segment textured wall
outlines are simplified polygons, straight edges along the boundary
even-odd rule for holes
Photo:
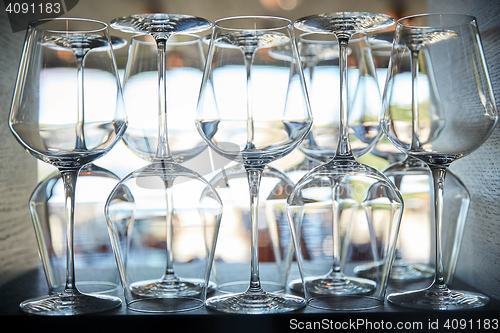
[[[0,84],[0,284],[12,278],[26,270],[37,266],[39,261],[36,246],[36,242],[28,208],[28,200],[36,184],[36,159],[25,152],[12,135],[8,126],[8,119],[12,95],[24,39],[24,32],[12,33],[2,3],[0,17],[0,71],[1,75]]]
[[[500,152],[500,126],[497,126],[493,134],[481,148],[467,157],[452,164],[452,169],[462,180],[470,191],[472,200],[457,269],[457,276],[496,299],[500,299]],[[442,13],[459,13],[472,15],[477,18],[498,109],[500,97],[500,2],[496,0],[434,0],[429,2],[429,12]]]

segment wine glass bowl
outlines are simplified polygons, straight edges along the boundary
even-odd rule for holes
[[[248,277],[250,273],[250,262],[251,224],[249,220],[250,213],[248,204],[249,199],[247,174],[243,166],[237,163],[225,167],[212,177],[210,182],[216,189],[224,204],[224,214],[221,221],[217,243],[217,248],[214,255],[213,271],[218,293],[229,293],[244,292],[248,286]],[[293,181],[282,172],[270,166],[266,166],[261,177],[261,184],[259,192],[259,226],[258,235],[260,240],[258,245],[259,261],[259,275],[262,287],[268,292],[284,292],[286,288],[286,282],[289,274],[296,274],[295,267],[289,267],[293,254],[293,245],[284,207],[286,199],[294,185]]]
[[[425,162],[430,167],[433,183],[434,205],[433,227],[435,231],[436,265],[434,282],[427,289],[392,294],[387,297],[390,302],[404,307],[441,310],[456,310],[480,307],[488,303],[488,298],[482,294],[465,291],[455,291],[449,289],[444,279],[442,234],[444,214],[444,185],[447,169],[452,162],[468,155],[481,146],[489,137],[497,123],[498,117],[493,94],[476,21],[473,16],[453,14],[425,14],[399,19],[396,29],[395,39],[383,102],[384,106],[381,118],[381,126],[386,135],[397,148],[411,157]],[[428,93],[418,84],[424,79],[435,80],[436,91],[441,109],[440,119],[434,124],[431,107],[434,103],[421,103],[420,99]],[[403,89],[397,85],[399,78],[410,78],[412,84]],[[427,68],[420,65],[423,57],[427,57],[433,67]]]
[[[432,21],[427,22],[421,26],[414,26],[414,21],[405,26],[406,20],[399,23],[392,59],[391,78],[387,85],[386,99],[391,101],[385,105],[385,111],[381,123],[387,135],[396,147],[406,153],[422,160],[428,164],[447,165],[454,161],[471,153],[486,141],[497,122],[497,114],[487,70],[484,66],[480,67],[479,76],[473,75],[473,69],[469,66],[469,62],[484,64],[481,46],[474,40],[479,36],[466,16],[441,16],[437,15],[428,15],[429,20],[437,20],[433,23],[441,24],[439,28],[434,27]],[[417,68],[415,75],[417,79],[432,76],[436,83],[439,97],[444,113],[439,124],[439,130],[435,130],[430,110],[419,102],[418,111],[412,111],[410,94],[407,92],[401,100],[407,102],[399,103],[395,95],[398,91],[396,86],[399,76],[411,76],[410,66],[417,66],[422,57],[430,57],[429,61],[433,64],[431,72],[424,72],[424,68]],[[459,84],[453,81],[452,73],[461,71],[460,84],[466,87],[474,86],[467,99],[467,108],[459,106],[466,98],[460,89],[453,89]],[[472,42],[473,58],[468,58],[464,55],[465,41]],[[450,63],[442,64],[436,59],[448,55]],[[469,113],[474,107],[481,110],[481,117]],[[393,70],[397,64],[407,69],[398,71]],[[415,88],[414,93],[426,93]],[[428,16],[417,16],[418,19],[424,19]],[[448,73],[452,68],[451,64],[457,69]],[[416,56],[418,61],[411,60]],[[438,22],[442,18],[445,22]],[[468,28],[461,29],[462,25]]]
[[[120,179],[117,175],[110,171],[89,162],[80,170],[77,183],[79,189],[75,199],[75,245],[75,266],[76,286],[83,293],[93,293],[110,294],[119,290],[120,286],[119,276],[110,241],[103,210],[102,209],[109,193]],[[32,220],[36,235],[40,257],[50,294],[58,294],[65,288],[66,259],[65,236],[65,208],[63,190],[63,180],[60,172],[56,171],[40,182],[31,195],[29,205]],[[97,185],[101,191],[94,191]]]
[[[162,313],[189,311],[202,307],[205,294],[213,292],[216,287],[214,283],[207,280],[211,265],[211,248],[222,212],[222,205],[218,196],[214,189],[200,174],[177,163],[157,159],[124,177],[112,191],[105,205],[105,211],[114,246],[121,250],[115,252],[123,275],[124,291],[128,308],[135,311]],[[201,193],[204,193],[204,200],[199,200]]]
[[[100,312],[115,308],[122,303],[118,297],[80,293],[75,284],[74,249],[74,229],[75,187],[80,169],[86,164],[106,154],[117,142],[125,130],[127,121],[123,106],[122,93],[110,39],[106,24],[95,20],[60,18],[34,21],[29,25],[11,109],[9,124],[11,131],[22,146],[35,157],[58,168],[64,183],[65,209],[67,224],[66,279],[63,291],[57,294],[24,301],[20,304],[21,310],[32,314],[49,315],[73,315]]]
[[[228,25],[219,28],[225,32],[219,36],[213,33],[211,43],[212,50],[219,51],[211,55],[214,61],[224,61],[223,65],[212,66],[213,81],[203,82],[201,102],[206,104],[200,106],[208,117],[197,118],[198,131],[210,139],[208,143],[213,150],[227,158],[249,166],[254,165],[258,166],[266,164],[287,154],[296,147],[310,127],[312,121],[305,111],[307,109],[304,94],[301,90],[302,77],[297,74],[298,64],[293,62],[295,49],[290,48],[291,36],[277,28],[260,28],[254,31],[244,29],[252,29],[254,24],[264,27],[273,20],[265,18],[240,18],[242,29],[232,28],[232,22],[224,20],[218,23]],[[245,69],[246,76],[235,76],[234,87],[224,86],[229,92],[219,89],[232,78],[231,65]],[[276,75],[276,79],[266,81],[268,71],[273,70]],[[244,96],[239,101],[234,98],[223,98],[226,93],[235,96]],[[290,89],[300,94],[297,98],[288,89],[287,79],[291,80]],[[285,57],[267,57],[273,53],[287,54]],[[213,98],[209,95],[206,99],[204,94],[211,94],[213,88]],[[288,117],[283,120],[283,108]],[[229,58],[235,63],[227,65]],[[291,66],[294,73],[288,75]],[[209,114],[207,110],[215,112]],[[297,105],[291,104],[297,101]]]
[[[287,200],[286,209],[289,221],[295,230],[294,240],[296,249],[308,249],[299,251],[299,261],[303,277],[289,282],[289,287],[298,292],[305,292],[309,305],[316,308],[334,310],[364,310],[378,307],[382,305],[390,267],[390,254],[393,250],[398,224],[401,217],[402,203],[399,192],[394,190],[389,179],[372,167],[353,161],[348,162],[333,160],[316,167],[309,172],[298,182]],[[377,270],[370,276],[354,277],[354,270],[356,265],[364,262],[377,263]],[[374,212],[381,220],[375,221],[366,218]],[[320,225],[321,231],[314,232]],[[369,192],[377,189],[376,193]]]
[[[278,313],[292,311],[305,305],[304,298],[265,291],[260,281],[258,254],[258,202],[260,182],[264,168],[267,164],[290,153],[304,138],[310,129],[312,121],[298,54],[294,39],[293,26],[289,20],[281,18],[260,16],[254,17],[229,17],[216,21],[211,37],[206,66],[199,98],[196,122],[198,130],[211,148],[223,157],[236,161],[245,168],[250,191],[251,233],[251,247],[250,280],[248,289],[244,292],[212,297],[205,302],[208,308],[224,312],[237,313]]]
[[[207,145],[200,137],[194,124],[197,99],[205,62],[201,42],[198,36],[190,34],[174,34],[169,39],[166,46],[166,63],[167,71],[166,82],[167,86],[166,99],[167,108],[175,110],[183,110],[183,112],[169,112],[166,119],[169,124],[168,139],[171,155],[176,162],[182,163],[194,158],[206,149]],[[153,161],[158,144],[158,68],[156,43],[153,37],[147,34],[132,36],[124,79],[123,90],[125,105],[127,109],[129,124],[127,130],[122,139],[127,147],[138,156],[147,161]]]
[[[305,33],[300,36],[298,46],[300,55],[304,65],[311,107],[315,120],[311,131],[299,148],[308,158],[320,162],[327,162],[335,155],[337,147],[339,134],[339,93],[340,89],[332,93],[332,89],[339,86],[339,45],[336,37],[332,34]],[[379,134],[378,118],[381,105],[381,96],[377,80],[377,75],[368,39],[363,35],[358,35],[349,40],[348,55],[348,79],[349,89],[348,102],[349,110],[348,127],[351,149],[354,156],[359,157],[369,152],[377,141]]]

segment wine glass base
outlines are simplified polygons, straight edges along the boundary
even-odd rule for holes
[[[340,296],[336,295],[333,297],[329,296],[325,296],[313,297],[308,300],[308,305],[311,307],[324,310],[335,311],[358,311],[369,310],[377,308],[383,306],[383,301],[379,299],[373,297],[367,296],[357,296],[353,295],[349,296],[348,295]]]
[[[368,294],[376,288],[377,283],[371,280],[353,277],[344,277],[341,279],[334,278],[327,276],[321,276],[319,277],[315,277],[307,278],[305,282],[310,293],[318,296],[325,295],[343,296]],[[301,279],[291,280],[289,284],[291,290],[299,292],[303,292],[303,287]]]
[[[199,295],[205,289],[205,281],[201,279],[178,279],[170,281],[153,280],[141,281],[131,284],[130,288],[132,293],[138,296],[161,298],[170,298],[187,297]],[[207,288],[207,293],[213,292],[216,287],[215,283],[210,282]]]
[[[422,280],[432,278],[434,277],[434,270],[431,268],[424,265],[414,264],[411,265],[403,263],[397,265],[393,263],[390,274],[390,280],[399,282],[412,281]],[[355,267],[354,271],[356,275],[364,278],[373,279],[380,275],[380,265],[370,264],[366,264]]]
[[[182,298],[147,298],[137,299],[132,301],[127,304],[127,308],[133,311],[145,313],[173,313],[191,311],[203,307],[203,300],[196,298],[184,297]]]
[[[416,309],[437,310],[466,310],[485,306],[489,302],[489,298],[481,294],[472,292],[451,290],[437,291],[433,291],[429,288],[425,289],[401,293],[390,294],[387,298],[390,303],[403,307]]]
[[[52,295],[26,300],[20,303],[20,309],[24,312],[37,315],[54,316],[82,315],[102,312],[114,309],[120,306],[122,302],[120,298],[112,296],[98,295],[94,295],[77,293],[72,295],[65,295],[61,294],[57,295]]]
[[[306,305],[305,299],[296,296],[288,295],[275,294],[264,292],[255,293],[249,292],[245,292],[246,293],[233,294],[211,297],[206,302],[206,306],[210,309],[227,313],[246,314],[267,314],[284,313],[300,309]]]

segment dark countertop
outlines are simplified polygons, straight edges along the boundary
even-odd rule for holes
[[[5,327],[9,327],[4,323],[10,323],[16,330],[36,330],[45,332],[44,328],[51,327],[55,330],[65,329],[73,331],[84,327],[93,332],[110,332],[151,331],[154,326],[170,330],[175,327],[175,331],[190,332],[196,331],[205,332],[267,332],[310,331],[314,327],[321,330],[336,330],[340,329],[362,331],[385,331],[390,329],[398,332],[398,325],[407,325],[406,332],[440,332],[453,331],[468,332],[493,331],[496,325],[500,330],[500,302],[492,298],[485,308],[463,311],[426,311],[401,308],[385,302],[384,306],[368,311],[337,312],[319,310],[309,307],[285,314],[273,315],[239,315],[220,313],[203,308],[188,312],[169,314],[145,314],[128,310],[124,302],[121,307],[115,310],[92,315],[69,317],[49,317],[26,315],[19,310],[19,303],[26,299],[45,295],[48,291],[42,269],[31,271],[5,284],[0,287],[0,315]],[[460,281],[455,281],[453,287],[457,289],[473,290],[473,288],[464,284]],[[412,289],[427,287],[428,281],[412,286]],[[396,286],[389,284],[388,293],[395,291]]]

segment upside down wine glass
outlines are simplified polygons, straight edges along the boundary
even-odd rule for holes
[[[400,194],[388,178],[373,168],[360,163],[355,160],[350,144],[348,121],[348,103],[347,60],[349,39],[356,33],[364,33],[385,28],[393,24],[395,20],[386,15],[357,12],[341,12],[337,13],[315,15],[302,18],[295,22],[295,28],[309,32],[334,34],[337,38],[339,47],[340,89],[340,132],[335,156],[329,161],[313,169],[299,181],[287,201],[287,213],[292,230],[295,231],[294,239],[296,251],[300,254],[298,260],[303,275],[301,279],[290,281],[290,287],[295,290],[304,290],[309,305],[323,309],[342,310],[364,309],[376,307],[381,305],[387,282],[388,270],[394,250],[395,240],[401,217],[403,203]],[[362,223],[369,232],[372,260],[377,259],[379,255],[386,257],[388,262],[380,268],[376,280],[346,276],[344,269],[346,240],[354,227],[359,224],[349,219],[349,215],[358,211],[368,188],[377,182],[382,189],[383,194],[372,203],[373,209],[380,209],[388,214],[387,221],[389,240],[384,245],[380,254],[372,231],[374,227],[365,219]],[[322,215],[324,221],[329,221],[332,243],[332,255],[328,273],[322,275],[314,274],[314,270],[307,267],[304,255],[300,253],[308,221],[316,215]],[[347,217],[348,228],[341,228],[341,221]],[[316,266],[313,260],[310,266]]]
[[[196,124],[201,135],[218,154],[242,164],[246,170],[250,193],[251,229],[251,267],[249,288],[244,292],[211,297],[205,302],[208,307],[215,310],[234,313],[278,313],[294,310],[305,305],[304,298],[265,291],[260,280],[258,254],[258,203],[259,189],[262,173],[267,164],[290,153],[304,138],[312,125],[312,121],[297,49],[294,40],[293,26],[289,20],[275,17],[234,17],[218,20],[214,26],[199,100]]]
[[[172,14],[138,14],[115,19],[111,23],[112,27],[121,31],[151,35],[156,42],[157,56],[158,122],[158,134],[156,150],[153,157],[147,147],[152,139],[144,126],[139,123],[126,141],[133,151],[146,159],[152,159],[148,165],[127,175],[115,188],[109,197],[105,207],[108,221],[116,227],[118,214],[123,202],[123,191],[129,191],[137,204],[130,211],[135,210],[135,219],[139,218],[140,213],[149,214],[144,220],[151,221],[159,217],[164,219],[166,231],[165,237],[166,263],[164,274],[157,279],[136,281],[127,286],[126,295],[133,294],[134,301],[127,301],[130,309],[147,312],[166,312],[185,311],[197,308],[203,305],[197,297],[216,287],[212,284],[206,286],[205,277],[186,279],[178,275],[174,269],[174,254],[173,243],[175,216],[179,203],[174,192],[181,189],[177,185],[192,181],[203,188],[208,187],[212,194],[212,199],[218,202],[220,211],[222,204],[216,192],[204,178],[196,172],[179,164],[174,158],[169,144],[167,122],[167,105],[173,105],[167,102],[167,75],[175,76],[175,66],[167,66],[167,59],[171,59],[167,50],[167,44],[171,36],[175,34],[200,32],[211,27],[211,23],[204,19],[188,15]],[[154,213],[148,205],[158,195],[165,197],[159,207],[162,213]],[[198,39],[193,40],[189,41],[180,48],[186,48],[186,44],[194,46],[192,56],[197,58],[201,51],[201,45]],[[134,73],[128,71],[127,86],[132,86]],[[189,76],[189,70],[187,65],[185,69],[178,77]],[[200,81],[191,83],[192,87],[200,84],[202,71],[200,67]],[[178,102],[174,112],[182,112]],[[119,231],[113,230],[114,237],[118,237]],[[173,48],[178,43],[174,41]],[[146,71],[141,77],[145,78]],[[189,59],[180,59],[181,62]]]
[[[118,306],[122,303],[118,297],[84,294],[77,289],[75,282],[74,251],[74,229],[75,187],[80,169],[86,164],[106,154],[120,138],[126,127],[127,122],[123,106],[122,94],[106,23],[83,19],[61,19],[41,20],[30,23],[26,38],[9,120],[9,125],[13,134],[23,147],[33,156],[58,168],[63,178],[67,221],[66,282],[63,291],[56,295],[42,297],[25,301],[20,304],[21,310],[32,314],[49,315],[71,315],[92,313],[108,310]],[[54,89],[58,90],[57,98],[53,98]]]
[[[498,120],[498,116],[475,17],[466,15],[430,14],[407,17],[398,21],[383,102],[384,107],[381,119],[381,125],[386,135],[396,147],[408,155],[423,161],[430,167],[433,182],[436,264],[434,281],[427,289],[392,294],[387,297],[390,302],[404,307],[441,310],[458,310],[484,306],[488,301],[487,297],[478,293],[449,290],[444,278],[442,242],[442,231],[445,176],[450,163],[471,153],[485,142],[492,132]],[[420,91],[418,81],[424,75],[432,75],[436,81],[436,86],[442,106],[442,118],[437,125],[428,107],[417,102]],[[399,79],[411,75],[412,84],[405,94],[394,92]],[[425,72],[419,63],[425,53],[432,63],[432,73]],[[399,107],[403,102],[411,107]],[[433,127],[438,126],[440,131],[435,131]]]

